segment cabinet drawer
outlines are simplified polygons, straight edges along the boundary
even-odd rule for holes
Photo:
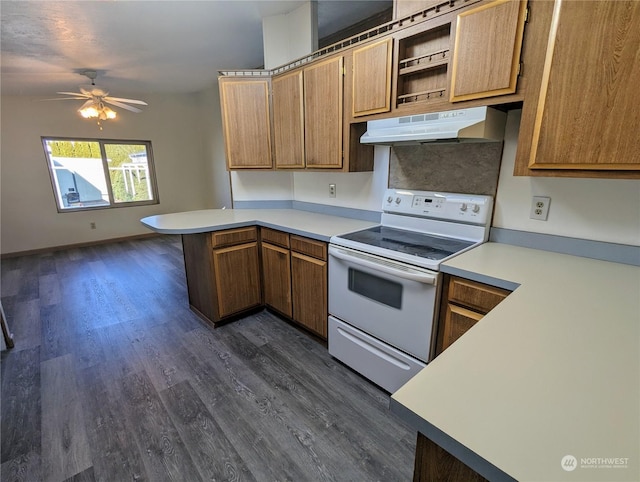
[[[508,296],[509,291],[487,285],[464,279],[453,277],[450,279],[448,297],[449,301],[469,307],[483,314],[487,313]]]
[[[254,227],[241,228],[222,231],[212,233],[212,247],[216,248],[219,247],[240,244],[247,242],[257,241],[257,228],[253,226]]]
[[[263,242],[267,242],[287,249],[290,247],[289,238],[289,234],[281,231],[277,231],[272,229],[266,228],[261,228],[261,237]]]
[[[290,235],[291,250],[300,253],[322,260],[327,260],[327,243],[294,235]]]

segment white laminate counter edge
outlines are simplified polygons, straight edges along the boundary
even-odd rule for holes
[[[293,209],[260,209],[218,210],[214,209],[152,216],[142,218],[141,223],[153,231],[163,234],[196,234],[252,226],[266,227],[325,242],[329,242],[332,236],[365,229],[380,224],[373,222]]]
[[[472,271],[446,265],[442,263],[440,271],[444,273],[464,278],[481,283],[511,291],[515,291],[520,285],[519,283],[486,275]]]

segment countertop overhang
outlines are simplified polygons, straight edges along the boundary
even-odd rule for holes
[[[267,227],[323,241],[328,242],[332,236],[369,228],[378,224],[373,222],[294,209],[210,209],[150,216],[141,219],[141,223],[153,231],[164,234],[192,234],[222,230],[254,225]]]
[[[494,243],[485,243],[442,264],[441,271],[516,290],[476,325],[392,396],[391,409],[428,437],[490,480],[640,480],[640,267]],[[575,456],[578,467],[572,472],[562,469],[561,462],[564,456]],[[617,460],[616,466],[606,467],[598,459]]]

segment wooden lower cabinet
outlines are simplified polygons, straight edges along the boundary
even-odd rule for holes
[[[254,226],[209,233],[188,234],[182,236],[190,307],[202,317],[216,324],[261,306],[267,306],[322,338],[327,339],[327,243],[267,228],[261,228],[261,240],[258,239],[258,228]]]
[[[416,452],[413,482],[449,481],[482,482],[487,480],[476,472],[422,434],[418,432],[416,447]]]
[[[227,318],[262,305],[262,289],[260,281],[260,273],[257,228],[250,227],[207,233],[185,234],[182,238],[190,307],[203,318],[215,324]]]
[[[295,252],[291,252],[291,261],[292,290],[293,300],[293,319],[323,338],[327,339],[327,261]]]
[[[484,315],[450,303],[448,303],[446,309],[445,318],[444,318],[442,350],[446,349],[449,346],[467,331],[484,316]]]
[[[261,229],[262,249],[263,288],[265,305],[271,308],[324,339],[327,339],[327,243],[266,228]]]
[[[264,304],[271,308],[290,318],[292,317],[291,278],[291,270],[290,266],[291,260],[289,249],[266,243],[263,240],[262,247],[263,289],[264,293]]]
[[[215,294],[218,304],[218,317],[223,318],[246,310],[261,305],[261,291],[258,246],[257,242],[213,250],[213,265],[215,276]]]
[[[458,277],[445,274],[443,293],[438,328],[436,351],[437,356],[459,338],[492,309],[508,296],[510,291]]]

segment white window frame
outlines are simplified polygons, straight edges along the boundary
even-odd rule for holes
[[[60,213],[107,209],[121,208],[159,204],[159,197],[151,141],[139,140],[130,140],[65,137],[43,136],[41,138],[57,210]],[[65,194],[60,191],[56,174],[55,174],[47,144],[47,141],[92,142],[99,144],[106,188],[108,193],[108,205],[65,207],[62,203],[61,195]],[[147,153],[147,186],[152,198],[148,200],[115,202],[107,158],[105,148],[105,146],[110,144],[127,145],[144,145]]]

